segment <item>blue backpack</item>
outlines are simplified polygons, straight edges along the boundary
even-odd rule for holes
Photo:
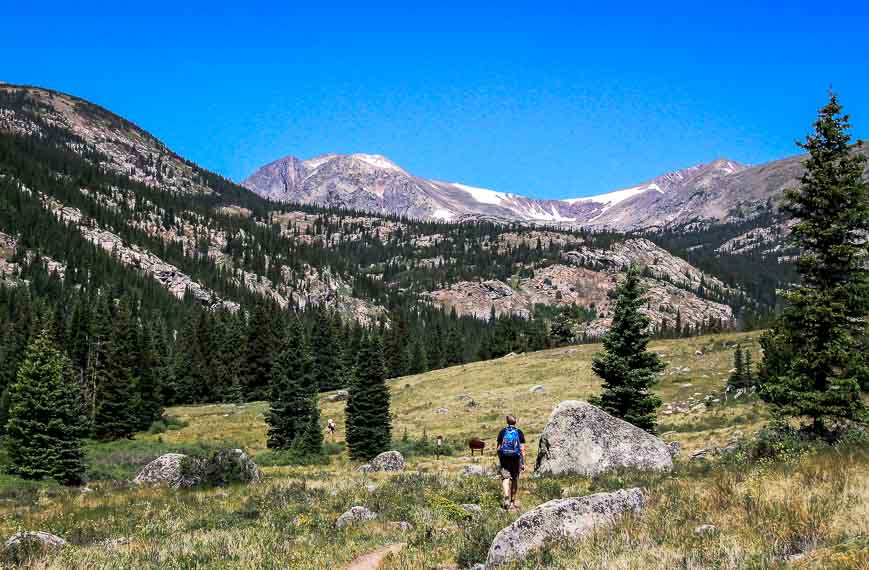
[[[505,429],[499,453],[504,456],[516,456],[520,454],[520,443],[519,430],[514,426],[509,426]]]

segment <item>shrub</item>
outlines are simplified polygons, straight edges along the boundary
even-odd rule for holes
[[[484,563],[489,549],[496,534],[503,528],[509,525],[510,521],[506,514],[499,513],[499,515],[472,520],[469,524],[463,525],[461,541],[456,557],[456,562],[460,567],[467,568],[477,563]]]

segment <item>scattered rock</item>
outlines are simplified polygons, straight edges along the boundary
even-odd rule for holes
[[[695,352],[695,356],[703,356],[704,352],[700,350],[696,350]]]
[[[672,468],[672,455],[666,444],[658,438],[583,401],[563,401],[555,407],[541,436],[535,471],[538,475],[554,475],[571,474],[594,475],[623,467],[643,469],[668,470]]]
[[[339,390],[332,394],[326,397],[326,401],[330,402],[334,402],[345,401],[349,398],[349,392],[346,390]]]
[[[406,521],[396,521],[386,523],[387,527],[405,532],[411,532],[413,529],[413,525]]]
[[[378,487],[374,484],[372,483],[370,483],[366,485],[366,488],[367,492],[372,493],[376,491]]]
[[[715,448],[702,448],[691,454],[691,460],[694,460],[703,458],[707,455],[715,452]]]
[[[402,471],[405,467],[405,460],[401,453],[397,451],[387,451],[376,456],[370,463],[371,471]]]
[[[467,465],[463,468],[462,475],[467,477],[476,476],[486,476],[486,469],[482,465],[476,464],[470,464],[472,465]]]
[[[62,548],[66,545],[66,541],[62,538],[56,535],[47,532],[39,531],[19,531],[11,537],[5,542],[4,549],[6,553],[14,555],[19,552],[23,554],[30,552],[39,551],[58,550]]]
[[[676,441],[668,442],[666,445],[672,459],[674,459],[679,455],[681,448],[681,444]]]
[[[546,390],[544,386],[542,385],[536,385],[529,389],[529,393],[536,394],[545,394]]]
[[[120,537],[122,538],[107,539],[101,542],[103,547],[108,548],[114,548],[119,546],[123,546],[131,543],[132,539],[125,537]]]
[[[473,516],[478,516],[482,515],[482,507],[477,504],[461,504],[461,508]]]
[[[366,464],[361,465],[355,469],[357,472],[366,473],[373,471],[373,469],[370,463],[366,463]]]
[[[348,526],[352,526],[358,523],[371,521],[376,519],[378,515],[367,508],[363,506],[354,506],[338,517],[335,523],[336,528],[343,528]]]
[[[396,543],[380,548],[358,557],[351,562],[346,568],[346,570],[375,570],[381,567],[385,559],[392,555],[397,555],[404,547],[405,543]]]
[[[694,533],[698,535],[707,535],[716,533],[718,530],[716,526],[711,524],[704,524],[699,526],[694,529]]]
[[[449,413],[449,409],[445,407],[440,407],[435,410],[436,415],[437,414],[445,414]]]
[[[641,490],[636,488],[626,490],[622,489],[611,493],[600,493],[588,496],[554,500],[543,504],[525,513],[496,535],[489,550],[485,567],[489,568],[524,559],[534,550],[543,546],[546,541],[564,538],[578,540],[589,534],[597,527],[613,524],[618,515],[628,512],[641,512],[645,506],[645,499]]]

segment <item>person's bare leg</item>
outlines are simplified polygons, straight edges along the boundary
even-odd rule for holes
[[[506,509],[508,507],[511,501],[511,487],[512,483],[510,478],[503,478],[502,481],[503,500]]]
[[[515,499],[518,489],[518,479],[511,479],[510,490],[510,499],[511,507],[515,507]]]

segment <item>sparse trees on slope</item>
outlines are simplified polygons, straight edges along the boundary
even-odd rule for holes
[[[276,358],[270,385],[270,408],[266,418],[268,425],[267,447],[274,449],[284,449],[295,448],[305,453],[320,453],[322,449],[322,434],[319,424],[319,413],[317,385],[311,370],[312,364],[302,325],[298,320],[294,319],[287,331],[280,354]]]
[[[83,481],[85,474],[84,454],[81,444],[88,428],[79,394],[68,360],[53,343],[48,332],[44,330],[29,346],[15,382],[10,388],[10,408],[5,440],[5,449],[10,461],[10,471],[25,478],[36,479],[51,477],[64,484],[77,484]]]
[[[869,375],[867,356],[861,349],[861,338],[867,334],[866,316],[869,311],[869,279],[864,263],[869,252],[866,235],[869,230],[869,186],[862,178],[866,157],[852,152],[849,132],[850,124],[835,95],[831,93],[829,102],[819,112],[813,131],[800,146],[809,153],[799,188],[787,190],[784,208],[796,221],[790,233],[801,251],[797,266],[802,278],[801,285],[785,295],[788,304],[774,326],[762,340],[764,355],[760,396],[771,406],[774,416],[780,419],[808,418],[815,433],[823,433],[826,419],[857,419],[867,414],[858,387]]]
[[[391,439],[390,395],[385,380],[386,371],[382,351],[382,342],[373,334],[364,340],[358,359],[356,379],[350,387],[346,410],[346,438],[351,458],[356,459],[370,459],[388,449]]]
[[[639,271],[630,267],[624,280],[617,288],[617,299],[610,331],[603,338],[604,352],[594,355],[592,369],[603,381],[601,395],[592,401],[609,413],[652,433],[656,426],[656,409],[661,405],[661,399],[651,392],[657,373],[665,368],[657,354],[646,350],[651,335],[647,332],[650,319],[639,310],[645,305],[644,291],[640,283]]]

